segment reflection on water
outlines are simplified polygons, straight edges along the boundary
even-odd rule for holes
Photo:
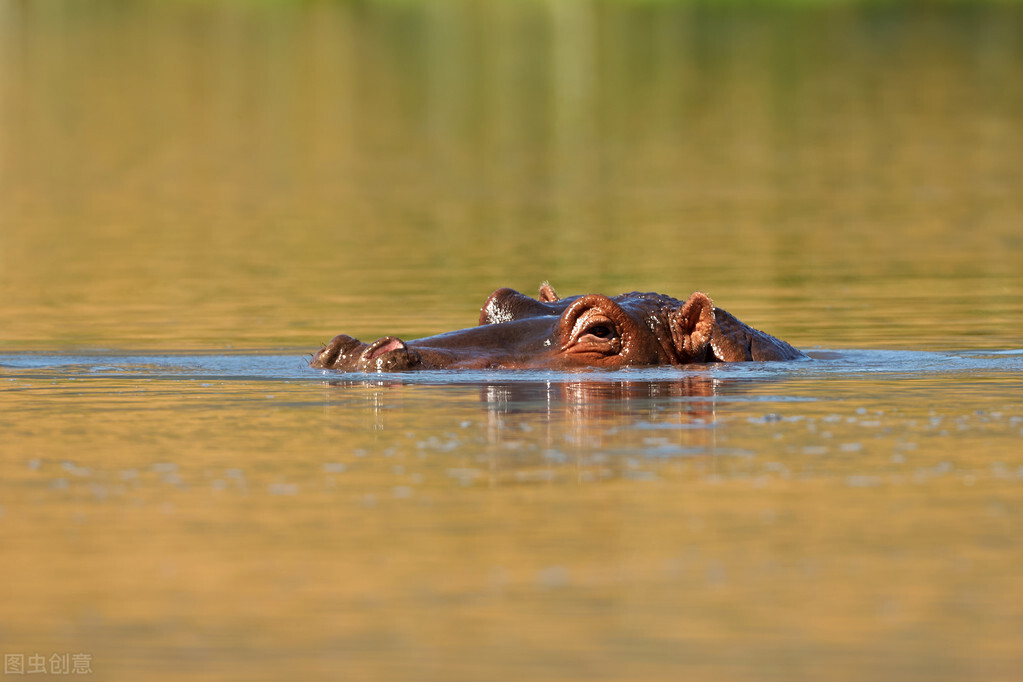
[[[309,370],[296,355],[9,355],[0,357],[0,543],[5,549],[2,640],[5,653],[88,652],[96,675],[105,679],[281,679],[576,679],[736,679],[1012,679],[1023,668],[1019,525],[1022,354],[825,352],[812,361],[580,373],[489,372],[350,375]]]
[[[564,293],[653,290],[681,297],[702,288],[728,311],[795,344],[909,349],[1011,347],[1018,338],[1023,171],[1021,11],[1011,6],[837,8],[773,11],[623,3],[132,3],[56,1],[0,4],[0,250],[3,345],[9,348],[315,348],[340,327],[361,338],[390,331],[408,338],[466,326],[488,293],[501,285],[529,291],[548,278]]]
[[[625,453],[654,458],[694,455],[722,455],[726,451],[714,447],[715,379],[708,375],[682,375],[670,380],[623,379],[586,377],[577,382],[556,373],[543,381],[524,380],[505,382],[494,376],[478,386],[479,400],[487,415],[480,425],[479,438],[471,447],[487,454],[486,471],[464,467],[459,473],[470,480],[485,478],[490,485],[548,479],[557,475],[551,465],[573,464],[574,474],[581,482],[625,475],[651,475],[647,472],[623,471],[617,455]],[[330,385],[339,388],[361,386],[385,394],[402,386],[398,381],[330,381]],[[373,418],[374,428],[387,429],[386,398],[382,398]],[[457,450],[467,445],[461,437],[446,442],[442,449]],[[637,442],[636,433],[648,428],[652,435]]]

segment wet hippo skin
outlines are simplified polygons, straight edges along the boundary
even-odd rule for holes
[[[312,357],[310,367],[362,372],[432,369],[617,368],[629,366],[677,365],[694,363],[797,360],[807,356],[787,343],[747,325],[720,308],[716,308],[706,294],[696,291],[684,302],[662,294],[634,292],[613,297],[596,294],[560,298],[549,284],[544,283],[536,300],[507,288],[498,289],[486,300],[480,312],[478,326],[408,341],[388,335],[368,344],[346,335],[338,335]]]

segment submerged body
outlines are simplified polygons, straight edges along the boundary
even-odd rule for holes
[[[545,282],[536,300],[507,288],[496,290],[483,305],[478,326],[408,341],[387,335],[370,344],[340,334],[311,358],[310,367],[351,371],[397,371],[421,369],[504,369],[597,367],[612,369],[620,367],[718,362],[793,360],[807,357],[793,346],[745,324],[722,309],[715,308],[707,294],[695,292],[684,302],[662,294],[635,292],[612,297],[595,294],[562,298]]]

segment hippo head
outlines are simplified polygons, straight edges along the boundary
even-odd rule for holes
[[[546,282],[536,300],[507,288],[497,290],[488,298],[481,309],[478,326],[408,341],[388,335],[368,344],[346,335],[339,335],[312,357],[310,367],[364,372],[451,368],[456,369],[542,368],[563,369],[590,367],[611,369],[629,366],[683,364],[716,359],[710,349],[716,311],[708,295],[696,291],[685,303],[658,293],[634,293],[611,297],[593,294],[561,299]]]

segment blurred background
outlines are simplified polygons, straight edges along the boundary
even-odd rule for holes
[[[486,294],[502,285],[531,293],[547,278],[563,294],[656,290],[682,297],[699,288],[741,318],[806,347],[976,348],[1018,345],[1023,239],[1023,18],[1018,3],[945,2],[168,2],[3,0],[0,11],[0,348],[10,350],[89,348],[312,349],[335,333],[418,335],[471,325]]]

